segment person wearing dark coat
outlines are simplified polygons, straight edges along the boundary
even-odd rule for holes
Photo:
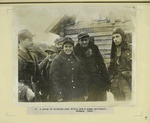
[[[106,101],[107,99],[107,95],[106,91],[109,90],[110,84],[109,78],[109,74],[108,73],[105,65],[104,62],[103,58],[98,48],[94,43],[90,41],[90,37],[89,37],[88,33],[83,32],[78,35],[78,39],[79,43],[78,42],[74,49],[75,54],[82,62],[82,68],[84,72],[89,77],[88,82],[88,101]]]
[[[111,60],[109,68],[109,71],[112,77],[111,78],[112,86],[111,84],[111,89],[110,89],[114,96],[114,100],[117,101],[129,101],[131,100],[132,84],[131,82],[132,78],[132,54],[131,49],[128,44],[124,30],[121,28],[115,28],[112,34],[112,41],[111,56]]]
[[[33,44],[33,43],[32,39],[34,35],[29,31],[29,30],[25,29],[21,31],[20,31],[18,35],[19,46],[18,53],[18,101],[21,102],[41,102],[41,100],[40,96],[39,91],[43,91],[44,92],[48,89],[47,87],[47,83],[42,76],[38,66],[38,61],[36,55],[33,53],[31,51]]]
[[[71,38],[67,37],[65,39],[64,37],[64,42],[62,46],[63,50],[56,56],[52,62],[51,67],[50,74],[51,82],[53,83],[53,87],[54,95],[53,101],[85,101],[85,97],[87,93],[86,86],[86,77],[82,71],[81,68],[79,59],[76,57],[73,51],[74,46],[74,42]]]
[[[55,46],[51,46],[49,47],[44,51],[47,53],[47,57],[39,64],[39,68],[45,80],[49,83],[49,88],[48,86],[49,90],[49,92],[48,90],[46,94],[45,92],[45,95],[42,96],[42,100],[44,100],[50,102],[52,101],[53,93],[52,84],[50,78],[50,71],[51,67],[50,67],[53,60],[56,56],[58,53],[58,51],[56,47]]]

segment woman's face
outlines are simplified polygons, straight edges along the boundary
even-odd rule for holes
[[[65,53],[69,55],[70,54],[73,52],[73,45],[69,43],[65,43],[67,44],[64,44],[63,49]]]
[[[122,42],[122,36],[119,34],[113,34],[113,36],[112,37],[115,44],[116,45],[120,45]]]

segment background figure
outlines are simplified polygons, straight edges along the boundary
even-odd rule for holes
[[[54,93],[54,97],[53,101],[83,101],[85,100],[84,97],[85,96],[87,91],[86,88],[86,78],[82,72],[80,68],[80,63],[78,59],[74,54],[73,50],[74,46],[74,42],[71,38],[67,37],[65,39],[64,37],[64,42],[62,46],[63,50],[59,53],[52,62],[51,67],[51,80],[53,84]]]
[[[45,81],[41,75],[41,73],[38,67],[38,65],[36,55],[29,51],[32,49],[33,43],[32,39],[34,35],[29,31],[27,29],[23,29],[25,30],[20,31],[18,35],[19,46],[18,53],[18,78],[19,76],[18,81],[18,100],[22,102],[34,101],[38,102],[41,101],[39,93],[39,89],[41,89],[43,92],[47,86],[46,82]]]
[[[39,67],[44,78],[49,84],[48,83],[49,88],[49,92],[48,90],[46,94],[42,96],[44,98],[42,100],[48,101],[52,101],[52,99],[53,91],[51,90],[53,90],[52,85],[50,78],[50,68],[52,67],[50,67],[53,60],[56,56],[58,53],[58,51],[56,47],[55,46],[51,46],[49,47],[44,51],[46,52],[48,56],[39,64]]]
[[[34,42],[32,49],[33,50],[29,50],[35,54],[38,60],[38,64],[42,62],[46,57],[47,55],[44,51],[39,44],[35,44]]]
[[[79,43],[75,46],[74,51],[77,56],[82,62],[82,68],[87,75],[89,76],[88,85],[88,101],[106,101],[107,99],[106,91],[109,89],[110,83],[108,73],[105,65],[104,62],[103,58],[97,46],[93,43],[95,41],[90,41],[90,38],[88,34],[83,32],[78,35],[78,39]]]
[[[111,88],[111,92],[112,92],[114,96],[114,100],[119,101],[125,101],[131,100],[131,79],[132,73],[131,75],[132,63],[132,59],[131,50],[127,43],[125,34],[123,29],[119,28],[115,28],[112,34],[112,41],[111,56],[111,60],[109,68],[109,72],[111,73],[112,77],[111,81],[112,83]]]

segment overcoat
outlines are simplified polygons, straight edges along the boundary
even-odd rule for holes
[[[34,101],[41,101],[39,93],[40,90],[43,91],[43,92],[48,90],[47,82],[46,82],[42,76],[38,66],[38,65],[37,61],[38,62],[37,58],[35,54],[31,52],[30,51],[26,53],[19,49],[18,52],[18,79],[19,85],[22,85],[20,84],[27,86],[25,87],[29,87],[35,94],[35,98]],[[25,101],[27,101],[26,96],[24,92],[24,90],[22,90],[22,86],[19,86],[18,85],[19,101],[27,102]]]
[[[86,52],[85,53],[84,48],[81,47],[79,43],[75,46],[74,51],[76,55],[82,62],[82,67],[85,73],[89,75],[90,73],[90,75],[94,75],[93,77],[95,76],[96,79],[96,76],[100,76],[97,78],[101,78],[101,81],[95,81],[95,84],[102,88],[107,87],[105,86],[110,85],[109,76],[108,72],[106,67],[102,56],[98,48],[94,43],[90,42],[89,43],[88,52]]]
[[[108,71],[107,70],[102,56],[98,48],[94,43],[90,42],[89,43],[88,47],[85,48],[81,47],[79,43],[75,46],[74,51],[77,56],[82,62],[81,61],[83,71],[87,74],[89,78],[88,79],[88,98],[89,101],[106,101],[107,99],[106,91],[109,90],[110,84]]]
[[[77,57],[76,57],[73,52],[71,55],[68,55],[62,50],[59,55],[56,56],[52,62],[51,67],[50,73],[51,81],[53,84],[54,97],[54,101],[58,101],[58,99],[63,98],[63,101],[84,101],[84,96],[86,96],[86,91],[87,93],[86,86],[86,76],[82,71],[80,67],[80,62]]]

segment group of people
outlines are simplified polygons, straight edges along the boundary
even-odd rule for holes
[[[80,101],[107,101],[107,91],[110,91],[114,96],[114,100],[119,101],[130,101],[132,97],[132,81],[131,83],[132,75],[132,61],[131,50],[126,39],[124,30],[120,28],[116,28],[112,34],[112,42],[110,66],[107,69],[102,56],[99,49],[97,45],[90,41],[90,35],[85,32],[81,32],[78,36],[78,43],[74,46],[74,41],[69,37],[65,37],[63,40],[62,50],[59,53],[54,50],[49,51],[47,57],[40,63],[36,62],[38,61],[37,56],[33,53],[31,51],[33,44],[32,39],[34,36],[30,31],[26,29],[19,32],[18,37],[19,44],[18,55],[18,102],[57,102]]]

